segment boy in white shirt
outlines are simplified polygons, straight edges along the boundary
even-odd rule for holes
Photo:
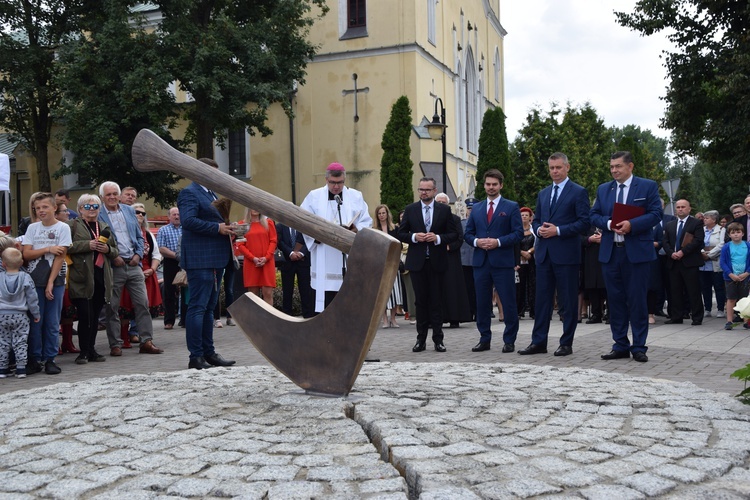
[[[54,196],[50,193],[39,193],[32,197],[31,204],[34,214],[39,221],[29,226],[24,237],[23,256],[28,263],[28,271],[34,282],[39,300],[41,322],[31,324],[29,339],[29,349],[30,353],[27,368],[27,374],[38,373],[42,368],[42,361],[46,374],[58,374],[62,371],[54,362],[58,353],[60,320],[63,302],[67,269],[65,262],[65,255],[72,242],[70,228],[66,223],[58,221],[54,216],[57,208]]]

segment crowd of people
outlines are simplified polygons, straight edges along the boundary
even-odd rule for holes
[[[562,331],[554,356],[571,356],[577,323],[609,323],[613,347],[602,359],[631,358],[646,363],[648,327],[662,315],[668,324],[699,324],[716,309],[716,317],[727,319],[725,329],[750,326],[733,313],[736,302],[747,295],[750,281],[750,195],[723,215],[714,209],[693,215],[689,200],[677,200],[673,215],[664,214],[656,183],[633,175],[634,164],[630,152],[613,153],[609,166],[613,180],[598,187],[592,207],[588,191],[570,178],[571,166],[565,153],[553,153],[548,160],[551,184],[539,192],[534,210],[502,197],[503,173],[489,169],[482,178],[486,200],[466,199],[463,219],[451,211],[447,194],[437,192],[434,178],[419,179],[418,198],[394,218],[388,206],[380,204],[371,215],[361,192],[346,186],[346,170],[340,163],[330,163],[325,172],[326,185],[310,192],[300,207],[354,232],[370,227],[388,234],[402,242],[402,260],[382,317],[382,328],[399,328],[398,315],[416,325],[414,352],[425,351],[429,332],[436,352],[447,351],[444,329],[475,322],[480,337],[472,352],[491,350],[493,317],[503,323],[503,353],[514,353],[520,318],[534,320],[531,343],[517,352],[521,355],[547,354],[551,323],[557,309]],[[153,320],[163,314],[164,328],[185,327],[190,369],[234,365],[215,351],[212,329],[222,327],[219,292],[224,284],[226,307],[233,302],[235,272],[240,269],[243,288],[273,305],[277,267],[281,274],[283,312],[293,314],[293,296],[296,287],[304,319],[320,313],[334,300],[346,274],[346,254],[248,207],[241,221],[229,221],[229,200],[220,200],[211,190],[195,182],[179,192],[177,205],[168,209],[168,223],[152,233],[147,212],[135,189],[104,181],[95,193],[81,194],[73,210],[67,190],[31,195],[28,216],[19,225],[19,236],[0,235],[0,378],[42,372],[52,375],[62,372],[54,359],[63,352],[77,353],[76,364],[107,361],[96,349],[97,332],[105,329],[111,358],[122,356],[122,349],[138,344],[140,354],[162,354],[153,337]],[[214,160],[200,159],[211,167],[218,167]],[[72,340],[77,325],[78,348]],[[226,325],[235,325],[228,311]]]

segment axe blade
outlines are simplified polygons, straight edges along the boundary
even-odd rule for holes
[[[321,314],[305,320],[288,317],[253,294],[247,293],[235,301],[229,308],[233,318],[257,349],[268,361],[293,382],[308,392],[339,396],[346,396],[352,388],[374,339],[397,273],[401,244],[383,232],[371,229],[364,229],[356,235],[348,261],[346,277],[337,296]]]

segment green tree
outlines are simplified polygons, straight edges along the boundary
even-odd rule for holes
[[[48,155],[48,146],[53,143],[52,130],[55,123],[54,117],[60,98],[61,90],[56,79],[60,66],[55,54],[59,47],[65,44],[78,29],[77,21],[82,10],[83,1],[10,0],[0,2],[0,24],[3,28],[0,32],[0,126],[9,132],[12,138],[19,141],[35,158],[40,191],[51,191],[51,182]]]
[[[498,169],[504,176],[502,195],[516,201],[515,180],[511,166],[510,153],[505,124],[506,117],[500,106],[485,112],[482,123],[482,127],[479,139],[478,157],[476,179],[475,198],[480,199],[486,198],[483,181],[485,173],[491,169]]]
[[[182,108],[184,117],[189,122],[185,141],[196,144],[197,157],[213,157],[213,138],[223,142],[227,130],[247,130],[253,136],[256,130],[264,136],[272,132],[266,124],[268,107],[278,102],[290,114],[289,95],[295,81],[304,84],[306,63],[315,55],[315,48],[307,39],[308,30],[316,18],[310,14],[314,5],[324,14],[327,10],[324,0],[247,0],[240,2],[229,0],[155,0],[163,17],[160,27],[167,59],[171,64],[171,71],[183,90],[190,92],[193,100]]]
[[[614,151],[614,144],[610,130],[589,103],[577,107],[568,102],[564,111],[553,103],[549,112],[545,112],[535,107],[527,117],[527,122],[514,142],[513,153],[513,165],[519,188],[519,201],[527,206],[535,208],[538,192],[550,183],[547,160],[552,153],[560,151],[567,155],[571,166],[570,176],[572,180],[586,188],[592,198],[599,184],[610,179],[608,167],[610,154]]]
[[[611,131],[604,123],[603,119],[599,117],[595,109],[588,102],[578,107],[574,107],[571,103],[567,104],[560,127],[561,145],[559,150],[567,155],[571,166],[570,175],[571,179],[586,188],[591,197],[595,196],[598,185],[612,179],[608,168],[609,161],[614,148]],[[547,183],[551,182],[548,175],[545,179]],[[554,152],[550,151],[548,156]]]
[[[669,80],[665,99],[667,107],[663,125],[672,131],[672,147],[679,155],[689,154],[714,165],[721,165],[724,185],[750,185],[750,171],[744,165],[750,153],[750,106],[747,101],[750,94],[750,41],[747,28],[750,24],[750,9],[746,0],[717,0],[709,2],[701,0],[638,0],[632,13],[616,12],[618,23],[647,36],[664,31],[674,46],[673,50],[665,52],[664,58]]]
[[[613,132],[615,143],[617,143],[624,137],[631,137],[644,150],[644,154],[650,155],[650,160],[656,163],[657,168],[665,173],[671,166],[669,142],[665,138],[656,137],[649,129],[643,130],[638,126],[634,125],[626,125],[625,127],[619,128],[614,128]]]
[[[557,118],[561,112],[557,105],[553,103],[549,112],[545,112],[537,107],[533,108],[527,116],[525,124],[514,141],[511,150],[511,161],[517,189],[517,196],[516,200],[524,206],[535,207],[538,192],[550,182],[547,161],[551,153],[561,150],[561,140]]]
[[[131,150],[136,134],[143,128],[149,128],[177,147],[176,143],[170,139],[168,129],[173,127],[176,110],[173,97],[167,90],[172,78],[162,57],[157,33],[147,32],[140,23],[141,19],[132,15],[130,8],[135,2],[123,2],[119,0],[102,0],[97,8],[86,13],[81,19],[82,27],[86,32],[61,50],[60,57],[64,68],[61,78],[65,91],[62,107],[66,125],[63,132],[63,145],[73,153],[71,165],[63,165],[58,174],[77,173],[80,180],[85,179],[95,185],[107,180],[136,187],[140,193],[152,198],[163,207],[171,206],[176,200],[177,192],[173,185],[179,177],[169,172],[155,172],[145,176],[132,168]]]
[[[412,123],[411,110],[408,97],[402,95],[392,106],[390,118],[382,137],[381,146],[383,153],[381,160],[380,183],[380,198],[382,203],[388,206],[393,213],[397,213],[414,200],[412,185],[413,171],[411,157],[410,138],[412,131]]]
[[[692,158],[686,157],[677,159],[667,173],[666,179],[680,179],[680,184],[674,196],[674,201],[685,199],[690,202],[694,212],[698,205],[696,201],[695,186],[692,178],[692,174],[695,162]]]
[[[728,167],[726,164],[711,164],[698,160],[693,167],[691,177],[696,193],[696,206],[702,211],[717,210],[723,215],[729,213],[729,207],[735,203],[742,203],[748,192],[748,186],[740,184],[727,183],[724,177],[724,173]]]

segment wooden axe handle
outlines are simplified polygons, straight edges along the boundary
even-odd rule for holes
[[[343,252],[349,253],[355,237],[354,233],[307,211],[293,204],[218,170],[176,150],[148,129],[141,129],[132,146],[132,158],[135,169],[142,172],[167,170],[196,182],[222,195],[247,207],[255,209],[274,220],[280,222]]]

